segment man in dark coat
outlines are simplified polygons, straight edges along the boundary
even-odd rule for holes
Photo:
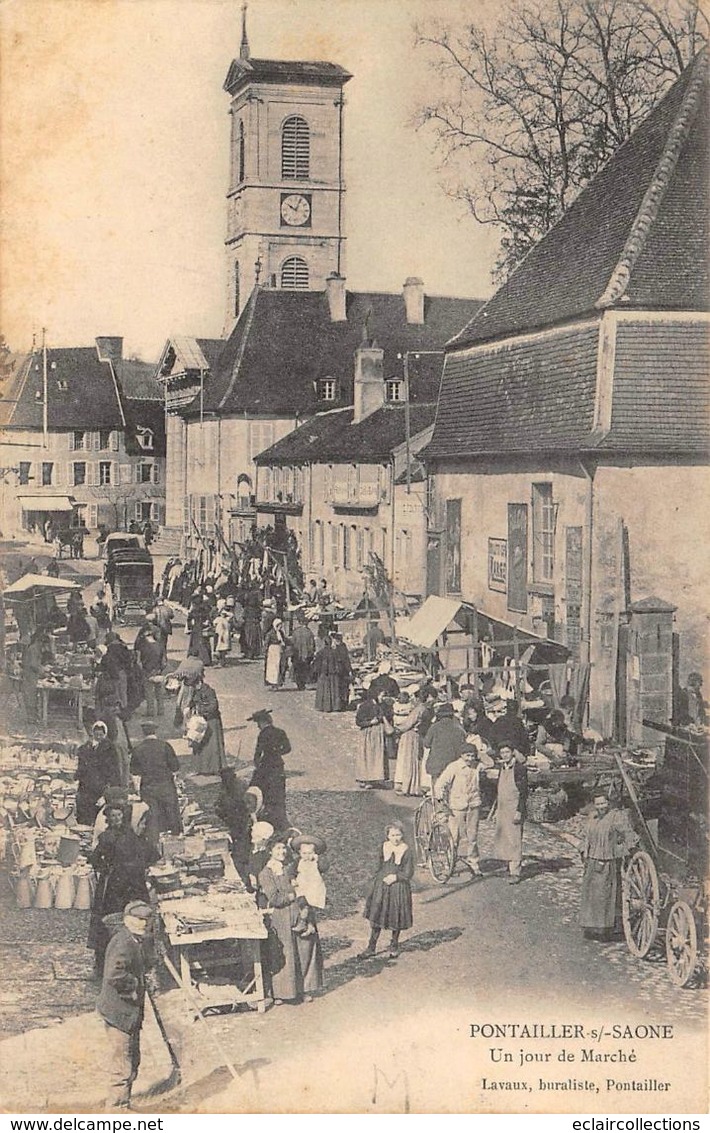
[[[497,748],[504,744],[509,744],[514,750],[526,757],[530,754],[530,739],[526,728],[518,713],[518,700],[511,699],[506,702],[504,714],[499,716],[491,725],[491,735],[492,745]]]
[[[143,688],[146,705],[146,714],[151,717],[163,715],[163,694],[162,683],[156,679],[160,676],[164,666],[164,650],[158,641],[153,627],[148,624],[141,631],[135,642],[134,648],[140,662],[141,673],[143,678]]]
[[[341,711],[347,710],[350,697],[350,689],[353,678],[353,672],[349,652],[343,640],[343,635],[335,631],[332,635],[335,654],[341,705]]]
[[[122,927],[115,932],[107,947],[101,989],[97,1003],[97,1010],[104,1022],[107,1042],[110,1050],[110,1086],[106,1102],[107,1110],[129,1109],[132,1086],[137,1076],[140,1063],[140,1034],[144,1016],[146,963],[143,944],[152,919],[152,909],[143,901],[133,901],[125,907]]]
[[[171,744],[157,737],[157,728],[154,721],[144,721],[141,726],[145,738],[134,749],[131,761],[131,773],[141,777],[140,794],[141,798],[150,808],[157,830],[175,833],[183,833],[177,792],[173,775],[179,768],[179,762]]]
[[[300,620],[293,632],[291,639],[293,672],[296,685],[299,690],[304,690],[309,679],[313,660],[316,650],[314,634],[303,621]]]
[[[93,825],[96,817],[97,803],[107,786],[121,786],[119,761],[115,747],[108,738],[108,726],[102,721],[98,720],[92,725],[90,741],[80,746],[77,752],[77,769],[76,776],[78,783],[76,798],[76,819],[80,825]]]
[[[263,805],[260,818],[272,825],[277,832],[287,828],[285,769],[283,757],[291,751],[291,744],[284,730],[274,727],[270,710],[263,709],[248,717],[260,727],[254,757],[255,768],[250,785],[260,788],[263,796]]]
[[[430,750],[426,760],[425,769],[432,779],[432,789],[438,777],[446,766],[458,758],[465,744],[465,736],[464,729],[455,717],[453,705],[445,702],[438,710],[437,718],[430,728],[423,741],[424,747]]]

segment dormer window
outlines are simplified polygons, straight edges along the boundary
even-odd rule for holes
[[[405,400],[404,393],[404,382],[401,380],[388,380],[386,383],[386,398],[388,402],[402,402]]]
[[[319,399],[323,401],[332,402],[337,400],[337,380],[334,378],[326,378],[319,381]]]
[[[57,379],[57,389],[62,392],[66,392],[68,389],[68,382],[64,379]]]
[[[137,426],[136,431],[136,438],[139,445],[144,451],[151,451],[154,447],[154,432],[150,429]]]

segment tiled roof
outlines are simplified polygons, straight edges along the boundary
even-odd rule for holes
[[[522,339],[469,354],[447,354],[433,437],[424,454],[425,460],[434,457],[460,457],[507,452],[537,452],[547,448],[575,450],[588,444],[593,422],[596,384],[598,328],[596,320],[587,326],[554,332],[534,340]]]
[[[300,61],[268,60],[251,58],[245,59],[240,58],[232,61],[224,85],[224,90],[233,95],[250,82],[329,86],[341,87],[352,78],[351,74],[337,64],[318,61]]]
[[[258,465],[300,464],[330,462],[337,463],[373,463],[387,460],[395,449],[406,441],[405,406],[386,406],[374,412],[357,424],[352,424],[353,410],[351,406],[340,410],[319,414],[257,456]],[[435,405],[413,405],[410,409],[410,436],[413,437],[433,423]]]
[[[324,407],[318,399],[318,380],[330,376],[338,381],[338,397],[334,408],[352,404],[354,357],[367,321],[367,333],[384,351],[384,378],[402,378],[402,353],[406,351],[443,351],[444,345],[480,305],[479,300],[425,296],[424,325],[407,324],[402,294],[347,293],[345,322],[331,322],[325,292],[255,289],[205,383],[204,410],[222,415],[238,411],[275,416],[311,415]],[[431,402],[437,397],[443,354],[410,359],[411,402]]]
[[[122,428],[123,419],[117,386],[109,363],[99,361],[96,346],[90,347],[47,349],[48,380],[47,385],[48,420],[50,429],[79,429]],[[43,362],[41,352],[36,352],[30,361],[25,379],[16,395],[18,404],[10,406],[11,416],[5,427],[41,429],[43,422]]]
[[[116,371],[122,391],[126,398],[134,398],[164,402],[164,392],[162,387],[155,379],[156,363],[147,363],[137,359],[121,359],[116,365]]]
[[[0,386],[0,427],[9,424],[13,413],[13,407],[20,394],[27,373],[33,357],[29,354],[11,354],[5,361],[5,375]]]
[[[708,165],[707,52],[701,52],[639,127],[583,191],[560,220],[532,250],[504,284],[456,337],[453,347],[494,339],[571,319],[620,301],[628,305],[666,309],[707,310],[710,305],[710,282],[708,276],[708,217],[710,213]]]
[[[677,323],[659,322],[639,323],[635,322],[617,326],[611,428],[597,446],[602,450],[684,452],[696,451],[701,453],[710,451],[710,328],[707,323]]]

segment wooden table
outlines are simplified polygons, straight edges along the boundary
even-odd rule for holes
[[[43,724],[47,726],[49,711],[49,701],[50,693],[59,693],[64,695],[68,701],[74,701],[72,714],[76,716],[77,721],[80,727],[83,723],[84,696],[90,690],[86,688],[78,688],[62,685],[57,685],[44,682],[38,682],[37,689],[40,694],[41,718]]]
[[[192,1010],[200,1014],[211,1008],[233,1008],[240,1004],[246,1004],[264,1013],[267,1005],[264,987],[261,953],[261,943],[268,935],[262,911],[258,909],[255,895],[244,892],[218,894],[218,898],[226,906],[223,919],[228,922],[222,927],[209,927],[203,930],[184,932],[178,915],[184,902],[171,898],[169,893],[158,897],[158,910],[165,940],[175,958],[175,964],[167,953],[164,957],[166,966],[185,994]],[[235,984],[212,984],[195,977],[192,963],[196,958],[195,953],[210,945],[221,942],[232,942],[253,972],[252,977],[244,989]],[[224,880],[238,884],[240,880],[229,853],[223,852],[225,866]],[[207,961],[210,968],[228,967],[236,963],[237,956]],[[209,912],[209,894],[203,901],[198,896],[189,899],[200,912]],[[233,910],[229,908],[230,902],[234,904]]]

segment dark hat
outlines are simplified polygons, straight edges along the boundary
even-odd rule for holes
[[[291,840],[291,846],[297,852],[304,844],[313,845],[317,854],[321,854],[325,853],[327,848],[325,840],[318,836],[300,833]]]
[[[153,910],[150,905],[142,901],[137,900],[128,903],[124,908],[124,916],[130,916],[147,921],[153,917]]]
[[[118,786],[109,786],[104,789],[103,795],[104,801],[107,807],[122,805],[128,804],[128,792],[125,788]]]
[[[246,719],[249,721],[257,722],[257,723],[266,718],[270,718],[273,710],[270,708],[264,708],[258,710]]]
[[[157,734],[157,723],[152,720],[145,720],[141,722],[141,727],[143,734],[148,735]]]
[[[437,717],[440,719],[446,717],[453,717],[455,713],[454,712],[454,706],[450,703],[443,703],[437,711]]]

